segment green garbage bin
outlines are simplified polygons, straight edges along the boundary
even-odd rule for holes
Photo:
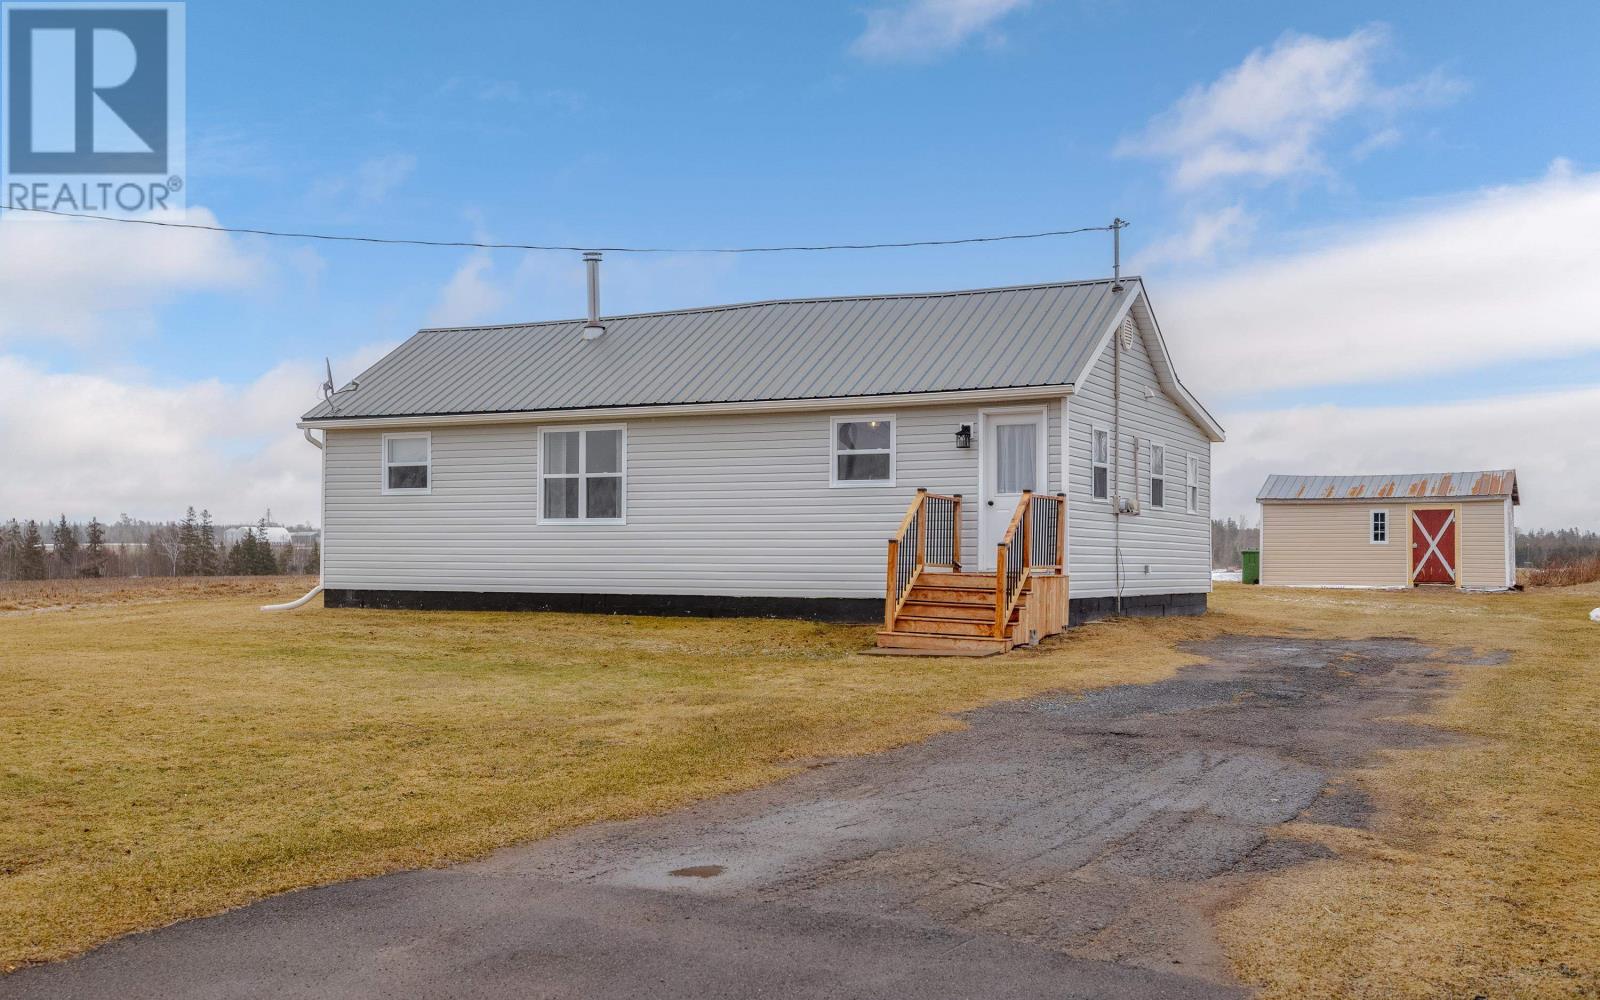
[[[1260,566],[1258,550],[1241,550],[1242,566],[1242,584],[1259,584],[1259,572]]]

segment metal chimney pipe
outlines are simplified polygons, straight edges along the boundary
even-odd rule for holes
[[[600,321],[599,280],[599,267],[602,256],[599,252],[590,251],[583,254],[587,272],[587,321],[582,334],[584,340],[596,339],[604,333],[605,327]]]

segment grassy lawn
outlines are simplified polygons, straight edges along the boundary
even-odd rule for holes
[[[1292,823],[1287,832],[1332,843],[1341,857],[1294,868],[1262,881],[1223,918],[1225,941],[1241,975],[1271,996],[1583,995],[1600,962],[1600,631],[1585,616],[1600,600],[1600,587],[1498,595],[1275,591],[1223,586],[1207,618],[1100,624],[998,660],[904,659],[865,657],[872,629],[787,622],[542,615],[324,611],[261,615],[256,605],[299,595],[303,580],[0,587],[0,906],[0,968],[64,956],[120,933],[219,910],[289,888],[457,859],[596,819],[664,810],[698,797],[771,781],[814,757],[869,752],[956,726],[949,713],[1001,698],[1162,678],[1191,659],[1173,645],[1226,632],[1327,636],[1407,635],[1445,646],[1511,649],[1507,666],[1463,668],[1460,687],[1429,720],[1468,737],[1450,748],[1394,754],[1358,778],[1385,807],[1380,825],[1368,833]]]

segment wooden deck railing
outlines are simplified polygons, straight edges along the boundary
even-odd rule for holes
[[[1065,573],[1066,495],[1045,496],[1024,491],[1004,534],[997,546],[996,560],[994,638],[1004,639],[1011,616],[1036,569],[1047,569],[1058,575]]]
[[[885,627],[892,630],[896,618],[918,577],[927,565],[959,571],[961,563],[961,495],[934,494],[919,488],[897,532],[888,542]]]

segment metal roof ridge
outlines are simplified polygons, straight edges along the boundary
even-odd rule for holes
[[[1114,284],[1114,278],[1106,278],[939,291],[784,298],[624,314],[605,315],[606,321],[711,313],[731,310],[788,305],[939,298],[945,297]],[[431,327],[419,328],[416,333],[454,333],[559,326],[586,323],[584,316],[564,319],[482,325]],[[1121,278],[1123,284],[1142,284],[1141,276],[1134,275]]]

